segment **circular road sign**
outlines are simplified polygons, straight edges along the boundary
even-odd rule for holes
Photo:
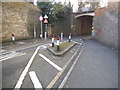
[[[40,21],[43,21],[43,17],[41,15],[39,18]]]

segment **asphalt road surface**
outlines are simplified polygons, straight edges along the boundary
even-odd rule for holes
[[[70,62],[77,53],[80,48],[82,44],[78,42],[71,50],[64,55],[60,57],[61,56],[55,56],[51,54],[52,53],[47,50],[47,48],[52,44],[48,43],[44,44],[35,46],[29,48],[21,49],[17,50],[17,51],[13,49],[14,50],[4,53],[3,54],[1,58],[0,62],[2,62],[2,88],[13,88],[11,89],[18,88],[52,88],[55,84],[56,82],[60,80],[59,77],[61,77],[64,71],[70,63]],[[57,79],[55,78],[58,77]],[[55,88],[57,88],[56,86]]]
[[[108,47],[94,40],[88,40],[89,38],[85,39],[85,41],[80,39],[81,38],[75,38],[73,41],[77,43],[74,47],[70,49],[67,53],[62,56],[55,56],[50,53],[47,49],[51,44],[50,42],[35,44],[34,43],[27,47],[22,46],[22,48],[18,48],[3,52],[1,59],[0,57],[0,62],[2,62],[2,88],[10,88],[13,90],[19,90],[19,88],[28,88],[32,88],[34,90],[36,88],[40,88],[37,90],[41,90],[47,88],[117,88],[118,86],[118,77],[117,54],[116,50],[111,49]]]

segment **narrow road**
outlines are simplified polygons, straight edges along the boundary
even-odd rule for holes
[[[47,47],[51,46],[51,43],[47,42],[43,44],[32,44],[29,48],[21,49],[22,48],[12,49],[13,50],[8,52],[10,53],[3,54],[1,60],[0,58],[0,62],[2,62],[2,84],[3,88],[13,88],[11,89],[18,88],[39,88],[43,89],[48,88],[80,88],[84,88],[88,87],[88,88],[92,87],[93,88],[97,87],[104,88],[117,88],[117,82],[118,76],[117,72],[118,68],[117,64],[117,60],[116,55],[117,57],[117,52],[102,44],[93,40],[88,40],[89,38],[85,39],[85,41],[80,38],[75,38],[73,41],[77,43],[77,44],[64,55],[60,57],[61,56],[55,56],[51,54],[52,53],[47,50]]]

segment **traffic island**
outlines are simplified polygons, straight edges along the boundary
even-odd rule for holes
[[[53,47],[51,46],[47,48],[51,53],[52,51],[52,54],[58,56],[62,56],[63,55],[73,47],[76,43],[74,42],[64,42],[60,44],[59,47],[59,51],[57,51],[57,46],[56,45]]]

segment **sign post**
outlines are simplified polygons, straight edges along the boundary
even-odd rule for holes
[[[39,19],[41,23],[41,27],[40,36],[41,39],[43,36],[42,25],[43,17],[41,16],[40,15]]]
[[[49,17],[44,16],[45,20],[44,21],[45,25],[46,23],[45,28],[46,28],[45,33],[45,39],[47,39],[47,22],[48,24],[47,18]]]

